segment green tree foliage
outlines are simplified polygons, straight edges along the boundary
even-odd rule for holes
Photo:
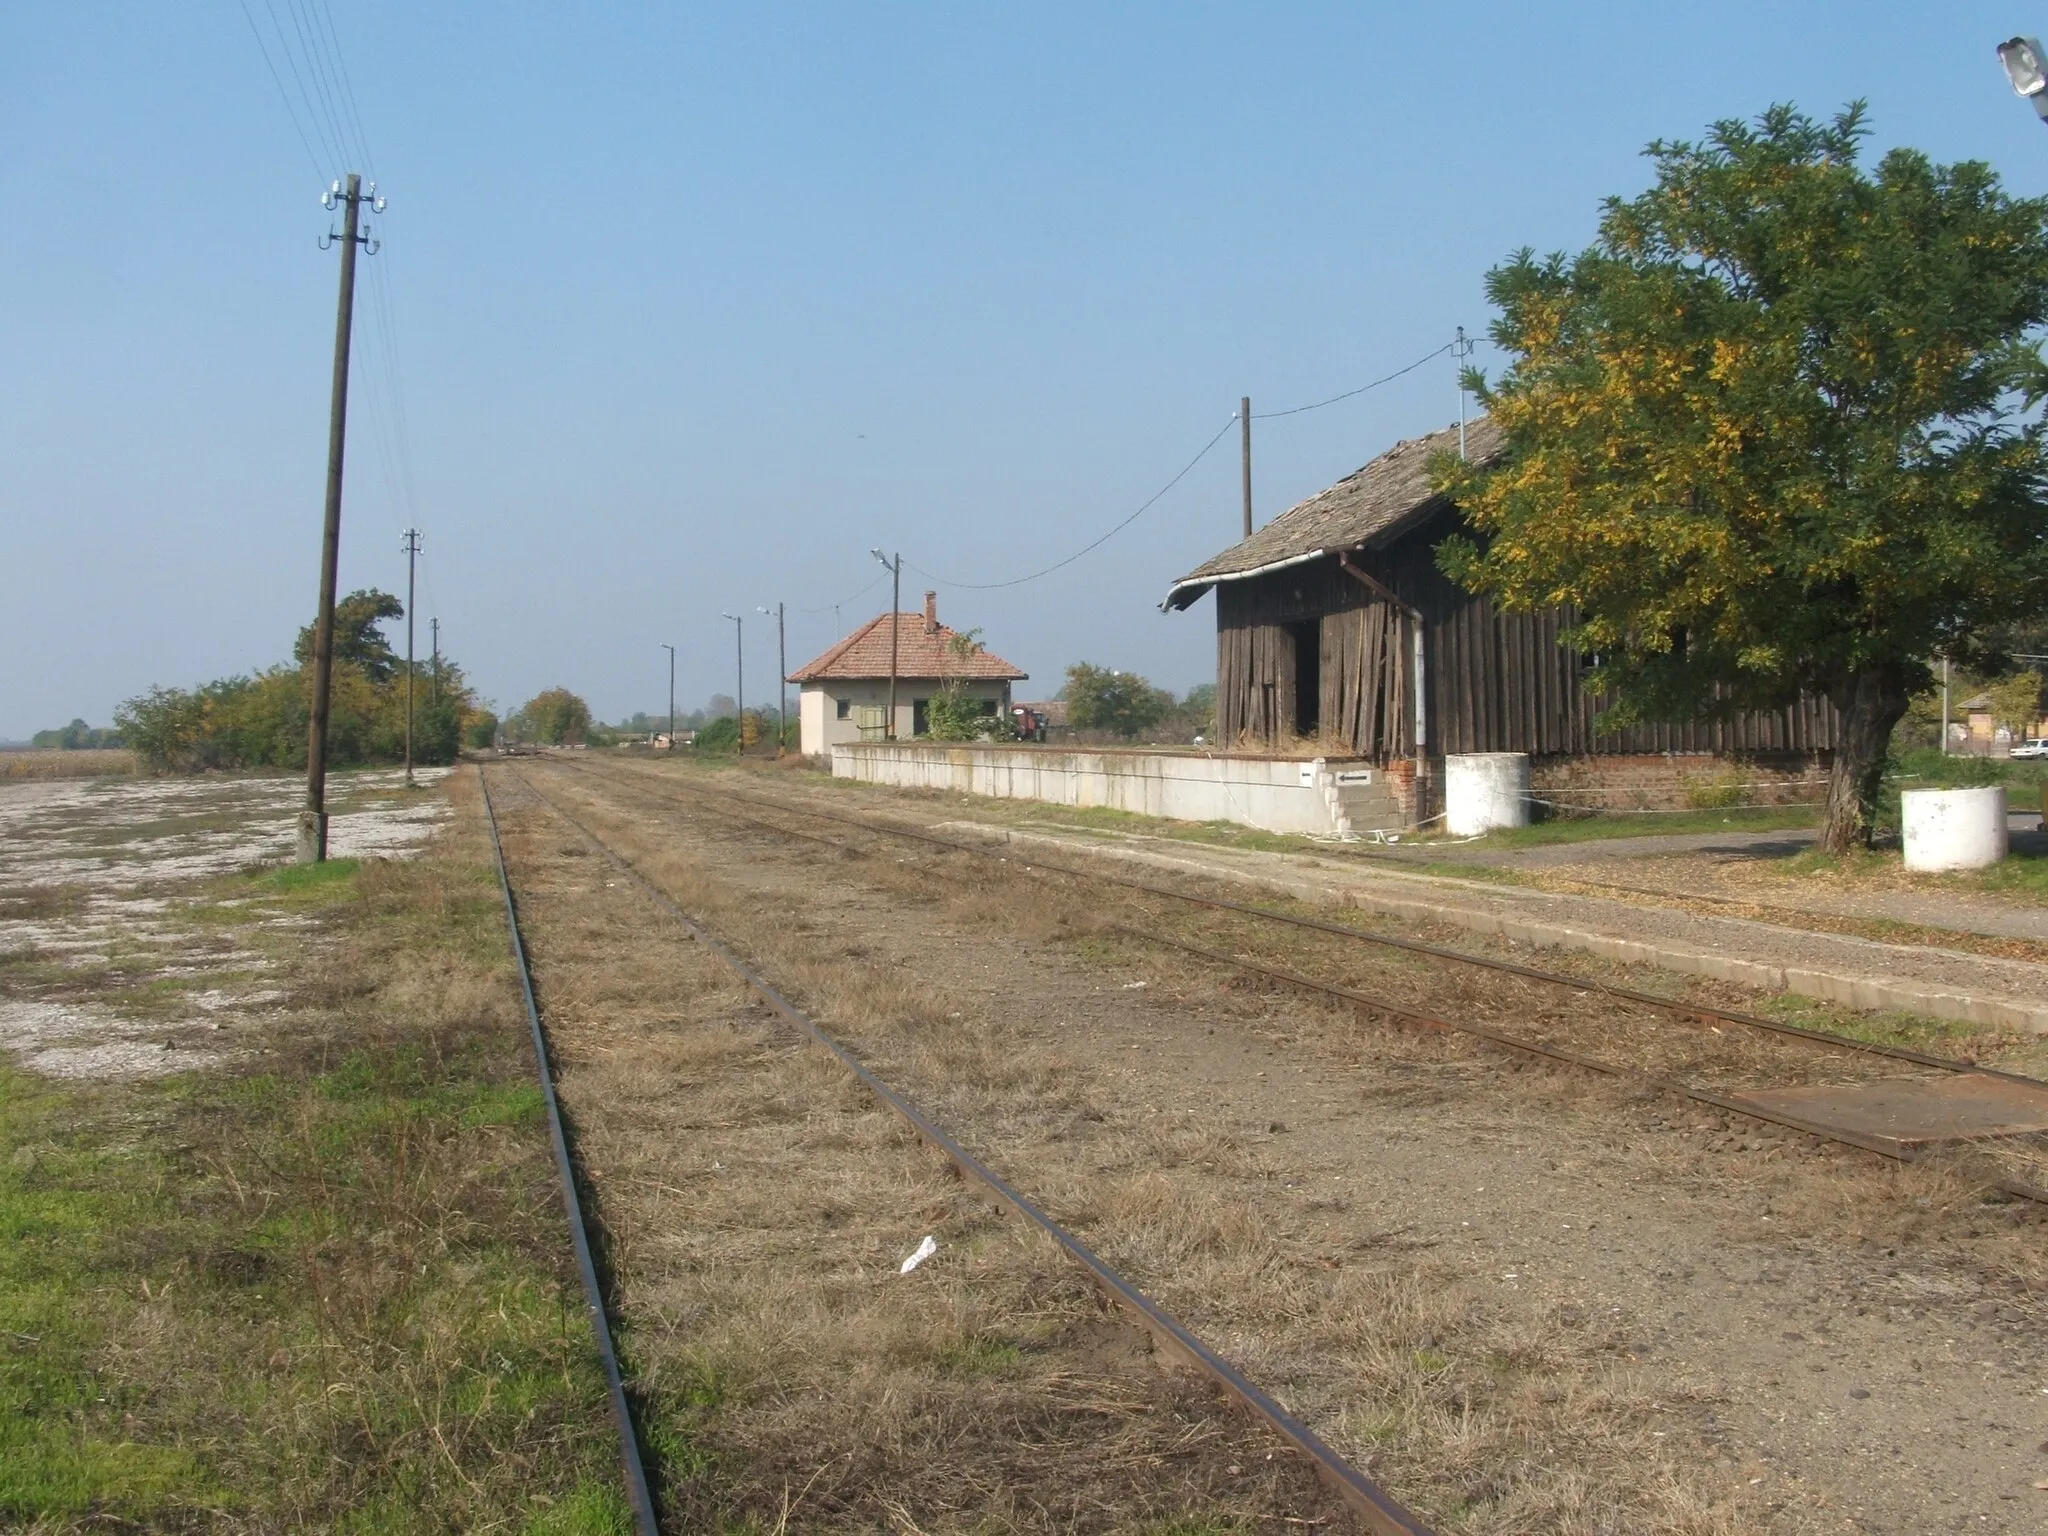
[[[1823,125],[1780,105],[1753,124],[1717,123],[1704,143],[1652,144],[1655,187],[1631,201],[1609,200],[1595,245],[1575,257],[1518,255],[1488,276],[1496,342],[1515,359],[1496,388],[1472,378],[1508,441],[1506,461],[1490,473],[1438,466],[1478,532],[1439,551],[1446,572],[1513,611],[1574,605],[1577,644],[1596,654],[1611,723],[1785,703],[1803,690],[1826,695],[1842,714],[1823,845],[1837,851],[1868,837],[1890,734],[1940,653],[1965,659],[1989,626],[2048,609],[2048,548],[2042,532],[2048,461],[2038,409],[2048,381],[2032,336],[2048,316],[2048,201],[2011,199],[1985,164],[1935,165],[1914,150],[1890,151],[1871,175],[1859,166],[1860,105]]]
[[[701,753],[736,753],[740,746],[740,730],[736,716],[728,714],[709,720],[698,730],[695,740],[695,750]]]
[[[966,674],[974,659],[983,649],[980,629],[952,634],[947,644],[947,671],[938,693],[927,704],[927,735],[935,741],[968,741],[991,736],[1009,727],[997,717],[994,701],[969,695]]]
[[[546,745],[581,744],[588,739],[593,718],[586,702],[566,688],[556,687],[545,690],[530,700],[507,722],[508,728],[517,739]]]
[[[1156,726],[1177,703],[1169,692],[1154,687],[1139,674],[1106,668],[1083,662],[1068,667],[1062,695],[1068,705],[1068,723],[1073,729],[1102,731],[1129,739]]]
[[[31,737],[31,745],[37,748],[67,750],[118,748],[124,744],[117,729],[89,727],[82,718],[75,718],[63,728],[39,731]]]
[[[468,716],[461,730],[463,744],[480,751],[495,745],[499,722],[495,713],[487,709],[477,709]]]
[[[333,660],[336,666],[349,665],[358,669],[375,684],[387,683],[401,673],[404,663],[387,642],[379,626],[386,621],[404,618],[404,604],[394,596],[374,588],[356,591],[338,602],[335,607]],[[299,631],[294,648],[294,660],[301,666],[308,666],[313,658],[315,626],[310,624]]]
[[[1988,689],[1994,726],[2003,726],[2016,737],[2032,737],[2042,716],[2043,676],[2036,670],[2024,670],[1995,682]]]
[[[299,632],[301,663],[215,681],[189,690],[159,686],[123,704],[115,713],[116,728],[145,765],[157,773],[252,768],[304,770],[312,697],[311,626]],[[348,624],[337,623],[336,660],[330,685],[329,764],[338,768],[403,760],[406,696],[404,662],[392,654],[375,627],[391,601],[381,593],[355,593],[336,610],[350,614]],[[415,684],[414,761],[427,764],[453,762],[467,726],[479,714],[475,698],[459,666],[443,657],[437,679],[428,664],[420,664]]]

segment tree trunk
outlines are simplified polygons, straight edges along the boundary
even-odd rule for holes
[[[1838,854],[1869,844],[1874,828],[1875,813],[1893,730],[1910,702],[1902,667],[1888,664],[1866,668],[1829,692],[1841,719],[1828,782],[1825,822],[1818,845],[1827,853]]]

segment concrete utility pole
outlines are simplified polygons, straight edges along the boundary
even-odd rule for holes
[[[418,529],[406,529],[403,535],[403,547],[408,556],[408,593],[406,603],[407,641],[406,664],[406,710],[405,763],[406,782],[409,787],[414,784],[414,691],[416,672],[414,657],[415,626],[414,613],[416,586],[416,560],[420,545],[420,535]]]
[[[438,708],[439,694],[439,674],[438,617],[430,618],[430,628],[432,639],[431,701],[434,707]]]
[[[736,717],[737,739],[739,750],[743,754],[745,746],[744,735],[744,721],[745,717],[744,692],[743,622],[741,616],[723,612],[721,616],[734,622],[736,627]]]
[[[308,743],[307,797],[297,825],[297,862],[320,863],[327,857],[328,821],[324,800],[333,651],[334,614],[342,492],[350,350],[357,248],[364,245],[373,255],[377,248],[368,231],[360,228],[360,207],[367,201],[373,212],[381,213],[385,205],[372,184],[367,194],[362,191],[359,174],[349,173],[345,183],[336,182],[322,198],[323,207],[343,207],[343,230],[322,240],[322,248],[341,243],[340,280],[332,378],[329,449],[318,604],[314,640],[314,671]]]
[[[903,561],[899,550],[892,559],[877,548],[870,550],[874,557],[892,573],[892,598],[890,622],[890,663],[888,708],[884,740],[896,740],[896,724],[900,615],[900,576]]]
[[[776,755],[780,757],[783,753],[786,736],[786,724],[785,717],[787,676],[786,657],[786,604],[779,601],[772,613],[777,619],[779,680],[777,703],[777,731]],[[771,610],[760,606],[757,611],[767,615]]]
[[[1948,658],[1944,655],[1942,670],[1942,709],[1940,751],[1943,756],[1949,755],[1950,697],[1950,663]]]
[[[1248,397],[1242,397],[1240,407],[1243,508],[1243,536],[1248,539],[1253,533],[1252,447],[1251,426],[1251,403]]]
[[[1457,372],[1459,404],[1459,453],[1461,461],[1466,460],[1466,392],[1464,384],[1464,372],[1466,361],[1475,349],[1476,344],[1467,338],[1463,327],[1459,325],[1456,329],[1453,351]]]
[[[669,717],[668,750],[673,752],[676,744],[675,739],[675,669],[676,651],[674,646],[666,643],[661,643],[661,647],[669,653]]]

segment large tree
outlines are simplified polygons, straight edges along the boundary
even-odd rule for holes
[[[1824,125],[1779,105],[1753,123],[1719,122],[1702,143],[1653,143],[1654,187],[1632,200],[1608,200],[1595,245],[1574,257],[1518,254],[1488,275],[1496,341],[1514,359],[1496,386],[1471,378],[1507,438],[1508,456],[1491,472],[1442,466],[1477,532],[1440,552],[1448,573],[1513,610],[1571,605],[1612,724],[1783,704],[1804,691],[1826,695],[1841,714],[1822,845],[1837,852],[1868,838],[1891,731],[1939,655],[1982,663],[1989,627],[2048,609],[2048,449],[2039,410],[2048,380],[2034,337],[2048,315],[2048,200],[2010,198],[1984,163],[1936,166],[1920,153],[1895,148],[1869,173],[1857,163],[1864,113],[1859,103]]]
[[[1107,731],[1128,739],[1155,726],[1176,703],[1172,695],[1154,687],[1141,675],[1082,662],[1069,665],[1060,695],[1068,704],[1067,723],[1074,729]]]
[[[590,732],[593,717],[586,702],[565,688],[557,687],[545,690],[526,703],[514,716],[520,733],[525,739],[545,744],[579,744],[584,742]]]
[[[375,588],[355,591],[335,604],[332,657],[337,665],[359,667],[372,683],[383,684],[402,673],[404,662],[393,650],[381,631],[382,623],[404,617],[404,604],[394,596]],[[309,665],[314,652],[315,626],[310,624],[299,631],[294,648],[294,660],[302,667]]]

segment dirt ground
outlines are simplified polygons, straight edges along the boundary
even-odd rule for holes
[[[1402,1036],[1213,967],[1102,935],[1100,915],[1123,899],[1004,874],[960,855],[845,854],[676,805],[656,806],[620,772],[540,768],[533,777],[849,1033],[881,1068],[1377,1478],[1451,1528],[1476,1531],[2038,1531],[2048,1513],[2048,1365],[2040,1345],[2043,1228],[2032,1208],[1990,1201],[1950,1172],[1888,1167],[1567,1076],[1524,1071],[1456,1040]],[[960,1071],[958,1058],[996,1051],[1016,1069],[1005,1078]]]

